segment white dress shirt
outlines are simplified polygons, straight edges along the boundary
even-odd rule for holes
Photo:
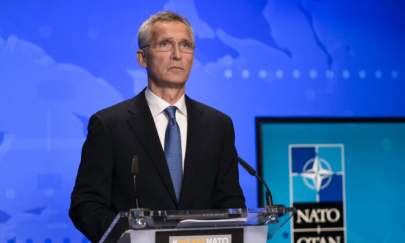
[[[152,115],[162,148],[164,149],[165,134],[168,123],[168,118],[163,110],[172,105],[167,102],[155,94],[148,88],[145,91],[146,100]],[[186,150],[187,128],[187,111],[185,101],[185,96],[183,95],[174,105],[177,109],[175,115],[176,120],[178,124],[180,130],[181,140],[182,162],[182,167],[184,172],[184,163]]]

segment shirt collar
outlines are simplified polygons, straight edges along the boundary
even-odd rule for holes
[[[151,111],[153,117],[155,117],[161,114],[168,107],[172,105],[170,104],[155,94],[148,88],[146,88],[145,93],[145,97],[147,101],[149,107]],[[183,96],[172,106],[175,106],[178,110],[182,114],[187,117],[187,111],[185,101],[185,95],[181,95]]]

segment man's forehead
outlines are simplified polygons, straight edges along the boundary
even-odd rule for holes
[[[179,21],[159,21],[154,23],[151,27],[152,38],[159,38],[172,37],[169,35],[184,35],[183,38],[188,38],[192,39],[192,35],[191,30],[187,25]]]

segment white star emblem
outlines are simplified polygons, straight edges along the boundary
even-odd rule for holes
[[[303,171],[301,174],[303,177],[304,182],[308,187],[317,191],[318,192],[323,189],[327,187],[331,181],[333,173],[332,169],[330,165],[327,161],[322,159],[317,156],[316,157],[307,161],[304,166]]]

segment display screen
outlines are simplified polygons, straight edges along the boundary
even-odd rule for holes
[[[405,209],[404,201],[405,197],[405,179],[402,174],[405,170],[405,119],[395,118],[354,118],[348,119],[318,118],[257,118],[258,164],[259,173],[270,186],[273,196],[274,203],[295,207],[297,212],[290,224],[281,229],[271,242],[392,242],[400,242],[405,223],[400,216]],[[263,187],[260,187],[259,202],[264,203]]]

